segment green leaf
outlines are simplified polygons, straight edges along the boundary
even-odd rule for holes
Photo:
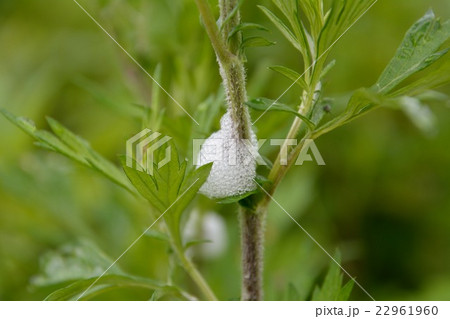
[[[179,198],[178,204],[180,208],[178,211],[178,215],[182,215],[181,214],[182,210],[184,210],[194,198],[197,193],[208,177],[212,167],[213,163],[209,163],[187,173],[181,185],[179,190],[179,194],[183,194],[183,196]],[[179,220],[180,216],[178,216]]]
[[[151,229],[150,229],[145,232],[145,236],[163,241],[169,242],[170,240],[169,236],[167,234],[160,231],[155,230]]]
[[[269,99],[263,98],[257,98],[251,100],[245,103],[251,108],[260,111],[278,111],[290,113],[300,118],[307,124],[310,129],[314,129],[314,124],[305,116],[299,113],[293,109],[288,106],[278,102]]]
[[[327,64],[323,69],[321,73],[320,78],[324,78],[327,73],[333,68],[336,62],[336,60],[333,60]]]
[[[290,22],[295,22],[296,18],[298,14],[298,4],[297,0],[273,0],[273,2],[278,8],[285,16]]]
[[[293,46],[303,54],[306,54],[306,52],[295,36],[289,28],[289,27],[285,25],[283,21],[280,19],[273,13],[270,10],[263,6],[258,6],[264,13],[275,25],[287,39]]]
[[[274,3],[287,19],[292,29],[296,39],[299,45],[302,49],[302,53],[305,59],[309,56],[309,42],[308,38],[310,37],[306,29],[303,24],[299,18],[298,5],[298,0],[273,0]]]
[[[97,280],[97,277],[84,280],[77,281],[50,294],[45,300],[48,301],[74,301],[79,299],[82,300],[89,300],[102,293],[115,289],[129,287],[163,291],[179,296],[181,295],[178,289],[172,286],[168,286],[163,283],[146,278],[124,275],[106,275]]]
[[[267,177],[257,174],[255,178],[255,180],[259,185],[263,186],[268,184],[272,184],[272,181],[267,178]]]
[[[33,137],[35,135],[33,135],[36,130],[35,123],[31,120],[27,118],[23,117],[17,117],[5,109],[0,109],[0,111],[4,117],[28,134]]]
[[[256,36],[254,37],[249,37],[244,39],[241,45],[242,48],[253,47],[270,46],[275,44],[275,42],[273,42],[261,37]]]
[[[441,24],[439,18],[436,18],[433,12],[430,9],[425,15],[414,24],[407,32],[402,42],[395,55],[381,75],[376,84],[379,92],[385,93],[389,92],[409,76],[431,65],[441,57],[447,53],[448,49],[437,51],[450,36],[450,21]]]
[[[58,152],[68,157],[85,165],[88,165],[87,161],[82,157],[74,152],[51,133],[46,131],[37,130],[33,121],[24,117],[17,117],[11,113],[1,108],[1,113],[10,121],[21,129],[26,133],[40,142],[40,145],[45,145],[46,149],[50,149],[56,152]]]
[[[348,300],[352,289],[354,280],[352,279],[343,286],[342,287],[343,279],[343,275],[341,269],[337,263],[341,262],[340,254],[341,253],[337,252],[335,258],[336,262],[330,261],[329,269],[322,284],[322,286],[318,286],[314,289],[312,297],[312,301],[343,301]]]
[[[164,199],[160,197],[156,183],[153,177],[146,173],[127,166],[125,157],[121,157],[122,164],[124,169],[125,173],[133,185],[140,194],[146,199],[161,213],[165,211],[168,206]],[[133,159],[133,163],[137,164]]]
[[[112,95],[111,90],[107,90],[97,83],[85,77],[76,77],[73,81],[74,84],[89,93],[95,100],[99,102],[98,104],[108,108],[122,115],[129,116],[140,119],[144,116],[146,111],[148,108],[136,104],[132,104],[128,103],[126,99],[122,99],[120,95]]]
[[[333,119],[327,122],[315,130],[313,135],[315,139],[316,138],[341,126],[347,123],[373,109],[379,106],[389,105],[390,101],[385,97],[379,94],[370,89],[362,88],[355,91],[351,97],[344,112]],[[321,114],[316,115],[313,113],[313,118],[316,117],[320,118]]]
[[[355,279],[351,279],[342,287],[336,299],[338,300],[336,301],[348,301],[350,297],[350,295],[353,289],[355,281],[353,280]]]
[[[337,128],[361,116],[369,111],[381,106],[391,106],[396,103],[395,99],[383,95],[375,92],[373,89],[361,88],[354,92],[350,99],[344,112],[317,128],[315,130],[312,135],[316,138]],[[316,116],[313,112],[312,117],[314,121]]]
[[[370,89],[362,88],[355,91],[349,101],[346,108],[345,114],[349,120],[355,117],[359,116],[375,107],[380,106],[386,103],[386,99],[382,95],[378,94]]]
[[[397,96],[406,95],[413,96],[427,91],[434,88],[450,83],[450,59],[449,57],[450,53],[447,53],[446,56],[440,59],[435,63],[426,69],[426,70],[419,73],[417,79],[391,93],[390,95],[395,97]]]
[[[37,130],[32,121],[22,117],[17,117],[4,109],[0,109],[0,112],[9,120],[29,135],[38,141],[37,145],[46,149],[54,151],[97,171],[101,173],[115,183],[134,194],[131,184],[127,180],[123,173],[113,164],[104,158],[90,147],[89,143],[77,136],[54,119],[47,118],[49,125],[55,134],[44,130]]]
[[[113,164],[92,149],[87,141],[76,135],[55,120],[48,117],[47,120],[52,130],[60,140],[72,150],[76,154],[84,159],[88,163],[87,166],[91,167],[104,175],[119,185],[129,190],[131,186],[121,171]]]
[[[218,203],[223,204],[229,204],[238,202],[243,199],[248,197],[258,192],[258,190],[256,189],[251,191],[250,191],[240,195],[231,196],[226,198],[219,199],[218,202]]]
[[[312,34],[316,39],[322,28],[324,23],[323,8],[323,1],[309,0],[304,0],[302,1],[292,0],[297,2],[301,7],[302,11],[307,18],[310,26]]]
[[[159,85],[155,83],[161,83],[162,73],[162,64],[158,63],[154,71],[153,77],[155,80],[153,84],[152,83],[151,102],[150,107],[147,107],[145,117],[143,117],[143,128],[147,128],[151,127],[154,130],[158,130],[161,124],[165,110],[161,110],[161,105],[160,96],[162,91]]]
[[[31,283],[34,286],[46,286],[71,281],[89,278],[99,276],[113,264],[113,260],[107,256],[91,242],[84,240],[76,244],[71,244],[65,245],[57,250],[49,251],[42,255],[39,260],[40,268],[40,273],[32,278]],[[109,269],[109,273],[118,274],[124,274],[122,270],[116,265]]]
[[[82,296],[82,300],[91,299],[96,296],[107,291],[127,287],[142,288],[152,290],[157,289],[165,294],[170,294],[178,298],[185,299],[191,299],[187,294],[176,288],[155,280],[139,277],[129,275],[122,271],[117,264],[113,265],[114,261],[106,255],[91,242],[84,240],[79,243],[66,245],[57,250],[45,253],[40,259],[40,273],[32,278],[32,285],[38,287],[72,282],[65,287],[57,290],[49,295],[45,300],[76,300]],[[108,273],[103,275],[106,269]]]
[[[228,39],[229,39],[234,36],[237,32],[239,32],[247,30],[254,30],[265,31],[269,31],[267,28],[259,24],[253,23],[241,23],[236,26],[230,31],[228,35]]]
[[[375,4],[377,0],[335,0],[331,1],[331,6],[326,15],[325,21],[320,31],[318,38],[316,57],[320,56],[325,60],[329,50],[344,33],[346,33],[353,24],[364,15],[371,6]]]
[[[136,163],[132,158],[133,167],[128,167],[125,156],[121,158],[124,171],[131,182],[139,193],[150,202],[150,204],[162,214],[174,242],[181,247],[181,241],[180,226],[181,214],[194,198],[200,188],[206,180],[212,167],[212,163],[205,165],[186,173],[186,161],[180,163],[175,145],[171,143],[167,143],[167,145],[159,148],[155,158],[158,163],[165,154],[168,149],[171,155],[169,162],[161,167],[154,165],[154,172],[153,176],[135,169]]]
[[[405,95],[411,97],[450,82],[450,60],[442,58],[445,54],[448,58],[448,49],[437,51],[450,38],[450,21],[441,24],[438,18],[435,18],[432,11],[428,11],[425,15],[410,28],[395,55],[381,75],[376,84],[370,89],[362,88],[354,92],[348,104],[345,112],[317,129],[312,135],[316,138],[354,119],[379,106],[398,106],[398,99]],[[411,106],[406,106],[408,116],[412,116],[414,122],[429,132],[433,130],[431,126],[429,112],[423,107],[414,107],[415,112],[411,114]],[[417,79],[402,87],[398,88],[402,81],[417,73]]]
[[[302,76],[302,75],[295,71],[289,68],[282,66],[272,66],[268,68],[281,74],[291,80],[296,84],[299,85],[302,90],[308,90],[308,86]]]
[[[185,250],[193,246],[198,245],[204,244],[207,243],[212,243],[212,241],[207,239],[201,239],[199,240],[192,240],[188,242],[184,245],[184,248]]]

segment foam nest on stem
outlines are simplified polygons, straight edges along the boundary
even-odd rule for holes
[[[236,132],[235,123],[232,122],[229,111],[222,116],[220,123],[220,130],[212,134],[203,144],[200,150],[197,161],[197,165],[200,166],[213,162],[213,165],[209,176],[207,180],[200,189],[201,193],[211,198],[224,198],[241,195],[254,190],[257,187],[254,181],[256,174],[256,167],[257,141],[256,136],[252,130],[249,140],[240,139],[236,137]]]

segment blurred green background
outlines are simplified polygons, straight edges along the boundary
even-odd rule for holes
[[[401,111],[380,109],[318,140],[317,145],[327,165],[320,166],[310,163],[292,169],[275,194],[278,201],[329,251],[341,250],[344,267],[378,300],[433,299],[450,301],[450,112],[448,100],[431,105],[438,131],[432,135],[421,133]],[[141,120],[134,111],[133,104],[149,105],[152,82],[72,0],[0,0],[0,107],[35,120],[38,127],[47,128],[46,115],[55,118],[89,141],[94,149],[118,164],[117,155],[125,153],[125,140],[141,130]],[[2,117],[0,121],[0,300],[40,300],[63,283],[40,287],[33,284],[47,253],[68,244],[86,241],[94,244],[114,259],[151,223],[148,207],[97,174],[56,154],[37,148],[31,139]],[[159,63],[162,68],[162,85],[194,115],[200,103],[218,90],[220,82],[215,59],[192,0],[101,0],[79,1],[151,74]],[[393,55],[406,30],[431,7],[444,20],[450,18],[450,3],[445,0],[381,0],[333,47],[331,57],[338,61],[325,82],[325,95],[340,99],[359,87],[372,85]],[[307,299],[329,263],[328,257],[276,205],[272,205],[267,224],[265,272],[266,298],[270,300],[286,299],[289,284],[295,286],[301,299]],[[235,205],[218,205],[200,195],[194,211],[212,216],[214,227],[225,227],[225,234],[216,238],[223,246],[212,255],[198,249],[192,255],[221,300],[239,299],[239,231]],[[274,47],[249,49],[247,53],[249,96],[276,98],[290,85],[289,81],[266,68],[272,65],[284,65],[299,70],[302,64],[298,54],[256,7],[254,1],[245,1],[242,10],[243,21],[260,23],[272,30],[266,37],[278,43]],[[118,262],[122,268],[133,274],[161,279],[168,275],[168,251],[163,242],[145,236]],[[192,130],[197,130],[180,109],[163,93],[161,103],[170,119],[158,130],[172,136],[183,154],[188,155],[188,140]],[[268,114],[257,123],[258,138],[281,137],[285,135],[292,119],[288,116]],[[102,299],[148,300],[152,294],[147,291],[123,289],[98,297]],[[287,103],[297,103],[299,92],[294,87],[281,99]],[[179,279],[187,288],[191,284],[181,269],[176,271]],[[356,286],[351,299],[369,298]],[[274,157],[275,148],[265,148],[265,156]],[[272,7],[270,0],[257,2]],[[440,91],[450,94],[449,85]]]

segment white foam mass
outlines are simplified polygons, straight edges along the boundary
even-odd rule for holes
[[[225,198],[227,197],[241,195],[255,189],[256,185],[254,179],[256,176],[256,166],[257,142],[255,134],[252,131],[250,140],[244,140],[236,138],[236,130],[229,114],[227,111],[221,119],[220,123],[221,129],[213,134],[202,144],[197,161],[197,165],[200,166],[213,162],[212,168],[208,178],[199,191],[210,198]]]

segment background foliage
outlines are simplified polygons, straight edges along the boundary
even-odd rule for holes
[[[377,299],[450,299],[450,179],[448,141],[450,137],[450,114],[448,98],[431,104],[436,129],[421,132],[401,110],[380,109],[318,140],[317,144],[327,165],[320,167],[310,163],[294,168],[280,186],[275,197],[315,237],[330,251],[340,248],[344,266]],[[1,117],[0,129],[0,300],[44,299],[48,294],[76,277],[80,269],[89,269],[92,276],[104,270],[90,265],[107,265],[107,256],[92,263],[97,249],[114,259],[153,222],[147,205],[90,170],[60,156],[37,148],[31,139]],[[142,128],[142,109],[136,106],[150,104],[152,83],[72,1],[51,0],[44,6],[38,1],[0,1],[0,107],[33,119],[40,128],[50,129],[44,117],[51,116],[90,142],[93,149],[119,165],[117,155],[125,152],[125,140]],[[221,94],[213,95],[220,83],[215,60],[192,0],[169,1],[147,0],[121,1],[79,1],[153,74],[157,64],[161,67],[162,85],[202,123],[202,130],[197,129],[165,94],[160,95],[160,105],[170,117],[161,121],[150,116],[151,128],[172,136],[183,155],[189,154],[189,136],[205,137],[216,128]],[[445,20],[450,17],[450,4],[445,0],[380,1],[336,44],[332,54],[337,61],[325,84],[325,92],[339,100],[358,87],[372,85],[393,55],[407,29],[430,7]],[[324,293],[314,287],[324,276],[330,259],[275,205],[271,205],[267,227],[266,266],[266,295],[268,299],[303,299]],[[245,1],[242,10],[243,20],[264,25],[273,32],[265,36],[278,45],[265,48],[247,48],[249,96],[277,98],[292,82],[266,67],[280,64],[299,70],[302,63],[297,53],[252,1]],[[194,258],[220,299],[239,298],[239,232],[235,209],[230,205],[219,205],[201,196],[194,211],[201,215],[214,210],[226,225],[226,235],[222,239],[224,250],[218,255],[212,255],[194,247]],[[154,236],[145,236],[120,261],[120,268],[112,271],[118,277],[125,272],[148,278],[166,278],[170,272],[188,287],[192,284],[183,271],[171,265],[171,255],[164,241]],[[293,117],[277,112],[276,116],[267,113],[257,124],[259,138],[283,137]],[[145,286],[110,291],[97,297],[103,299],[150,299],[152,295]],[[297,90],[290,90],[282,100],[287,103],[297,101]],[[55,274],[54,270],[67,262],[72,266],[66,273]],[[368,299],[356,286],[351,299]],[[264,147],[264,154],[270,157],[276,148]],[[270,1],[260,1],[265,7],[274,8]],[[450,87],[440,90],[450,94]]]

